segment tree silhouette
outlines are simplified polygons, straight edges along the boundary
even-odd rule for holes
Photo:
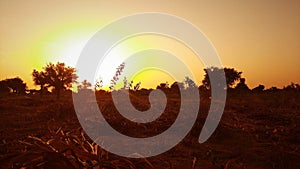
[[[290,91],[300,91],[300,85],[298,84],[294,84],[296,83],[291,82],[291,84],[283,87],[283,90]]]
[[[277,88],[278,87],[273,86],[265,90],[268,92],[275,92],[281,90]]]
[[[3,80],[1,81],[0,82],[0,92],[3,93],[9,93],[10,89],[8,86],[7,81]]]
[[[12,89],[14,93],[20,94],[24,94],[26,90],[27,86],[26,87],[26,83],[22,82],[24,81],[18,77],[16,78],[14,78],[9,80],[10,86]]]
[[[47,85],[47,87],[54,87],[55,90],[58,98],[60,97],[60,91],[63,90],[69,89],[72,87],[72,83],[76,81],[78,77],[75,73],[77,69],[68,66],[68,67],[63,63],[57,62],[55,65],[52,63],[47,64],[46,67],[42,68],[45,70],[43,72],[39,72],[34,70],[32,74],[35,82],[38,85]]]
[[[182,90],[180,89],[184,89],[184,83],[180,82],[175,82],[171,85],[171,89],[175,89],[174,90],[178,89]]]
[[[187,76],[186,76],[184,81],[184,85],[186,89],[191,88],[197,88],[197,86],[195,82],[190,78]]]
[[[265,88],[265,86],[260,84],[260,85],[252,89],[253,92],[263,92],[263,91]]]
[[[0,82],[0,91],[5,92],[9,92],[10,90],[14,93],[19,94],[24,94],[26,90],[26,87],[27,89],[26,83],[22,82],[24,81],[18,77],[15,78],[7,79],[6,79]]]
[[[38,71],[34,69],[32,73],[33,79],[35,85],[39,85],[40,87],[40,95],[42,95],[44,90],[46,89],[47,91],[47,87],[49,86],[46,86],[47,82],[47,80],[46,73],[41,71],[41,72]]]
[[[241,91],[249,91],[250,90],[248,86],[247,86],[245,82],[245,78],[240,78],[240,81],[235,88],[236,90]]]
[[[204,69],[205,73],[205,76],[203,80],[202,81],[203,86],[207,89],[210,89],[211,87],[209,76],[210,75],[207,75],[211,73],[215,75],[215,77],[222,77],[223,71],[224,71],[226,78],[226,80],[227,88],[231,88],[236,82],[240,80],[242,72],[239,72],[233,68],[223,68],[212,67]]]

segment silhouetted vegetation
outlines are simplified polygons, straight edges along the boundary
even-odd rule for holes
[[[1,80],[3,81],[0,81],[0,92],[3,93],[9,93],[10,91],[10,90],[6,81],[5,80]]]
[[[209,76],[210,73],[215,75],[217,77],[222,77],[223,72],[225,73],[226,79],[227,88],[230,88],[234,86],[234,84],[240,80],[242,72],[239,72],[233,68],[223,68],[212,67],[204,69],[205,73],[204,78],[202,82],[203,86],[207,89],[209,89],[211,88]]]
[[[100,77],[100,79],[96,80],[94,87],[94,90],[97,91],[102,89],[103,85],[103,81]]]
[[[133,89],[135,91],[139,90],[141,85],[141,82],[140,82],[136,83],[136,84]]]
[[[26,90],[26,84],[18,77],[10,79],[7,79],[0,81],[0,93],[10,93],[24,94],[27,90],[27,93],[33,94],[38,92],[42,95],[44,93],[49,93],[48,89],[52,89],[52,93],[56,93],[57,97],[59,98],[61,90],[65,91],[71,89],[73,83],[77,83],[77,79],[78,77],[75,73],[76,69],[65,65],[64,63],[57,62],[56,64],[50,63],[45,66],[42,71],[34,69],[32,73],[33,80],[35,85],[40,86],[40,90],[38,91],[34,89]],[[247,92],[251,91],[255,93],[265,92],[288,91],[300,91],[300,85],[292,82],[292,83],[282,88],[274,87],[274,86],[267,89],[266,90],[264,85],[260,84],[252,89],[249,88],[246,83],[246,79],[241,77],[242,72],[238,71],[233,68],[224,68],[212,67],[204,69],[205,74],[201,85],[197,86],[197,85],[190,77],[186,77],[182,82],[174,82],[170,87],[168,82],[164,83],[160,83],[156,88],[157,89],[176,91],[179,89],[198,88],[201,94],[207,95],[207,92],[210,92],[210,84],[209,73],[213,74],[217,77],[222,75],[222,71],[224,71],[226,79],[227,86],[228,92],[232,91]],[[78,91],[87,89],[91,90],[98,91],[102,90],[103,86],[103,81],[100,77],[100,79],[96,81],[94,85],[86,80],[82,81],[77,87]],[[121,63],[116,69],[116,72],[114,76],[111,80],[109,87],[110,91],[116,90],[116,86],[119,79],[125,67],[125,63]],[[141,86],[141,82],[134,84],[133,80],[129,81],[125,76],[123,82],[123,87],[120,88],[125,89],[136,91],[140,90]]]
[[[26,83],[22,82],[24,81],[18,77],[15,78],[7,79],[0,81],[0,92],[8,93],[11,92],[17,94],[25,94],[26,89],[27,87],[26,88]]]
[[[194,168],[299,168],[299,154],[298,150],[299,144],[299,133],[300,88],[298,84],[292,83],[280,89],[276,87],[265,89],[264,85],[260,85],[250,90],[246,83],[246,79],[241,77],[242,73],[232,68],[224,68],[229,91],[223,116],[217,129],[210,139],[203,144],[198,144],[198,138],[209,109],[211,102],[209,95],[210,87],[208,72],[218,74],[222,68],[206,68],[203,84],[198,87],[201,95],[199,112],[196,122],[188,135],[175,147],[163,154],[154,157],[137,159],[125,158],[113,154],[100,147],[84,133],[78,121],[73,105],[71,93],[62,92],[59,101],[50,95],[42,98],[30,93],[37,93],[34,89],[28,90],[26,96],[13,94],[11,98],[6,95],[0,97],[1,119],[0,164],[2,168],[130,168],[168,168],[173,169]],[[79,94],[85,95],[88,103],[91,95],[96,93],[96,101],[105,119],[115,130],[126,135],[141,138],[153,136],[163,132],[171,126],[176,119],[181,105],[179,89],[186,93],[189,88],[197,87],[196,83],[187,76],[182,82],[175,82],[170,86],[168,82],[159,84],[156,89],[161,89],[167,96],[167,107],[159,118],[148,124],[134,123],[120,115],[116,109],[113,102],[111,92],[121,93],[124,89],[128,91],[132,104],[139,110],[143,111],[150,108],[149,95],[154,89],[141,89],[141,81],[135,84],[126,78],[123,79],[123,85],[119,91],[115,87],[125,66],[124,62],[117,68],[117,72],[111,82],[109,91],[102,90],[104,82],[100,79],[93,85],[85,79],[77,86]],[[77,78],[74,68],[67,67],[62,63],[55,64],[50,63],[40,71],[34,70],[32,74],[35,85],[40,86],[40,94],[52,88],[54,92],[70,89]],[[0,91],[6,93],[15,93],[20,94],[25,93],[26,85],[19,77],[0,81]],[[85,120],[93,124],[103,124],[98,118],[90,117],[87,112]]]
[[[245,82],[245,78],[240,78],[240,81],[239,82],[234,89],[240,91],[250,91],[249,87],[247,86]]]
[[[40,94],[43,95],[43,93],[46,89],[48,91],[47,87],[49,87],[49,85],[47,85],[47,78],[46,73],[42,71],[40,72],[34,69],[32,73],[33,79],[35,85],[39,85],[40,87]],[[46,85],[48,86],[45,86]]]
[[[254,92],[263,92],[263,91],[265,88],[265,86],[260,84],[261,85],[259,85],[251,90]]]
[[[290,85],[284,86],[283,90],[292,91],[300,91],[300,85],[298,84],[296,84],[292,82]]]
[[[76,69],[65,65],[64,63],[57,62],[56,64],[50,63],[45,66],[43,71],[39,72],[37,70],[33,70],[33,79],[36,85],[40,85],[41,87],[41,94],[42,92],[44,87],[53,87],[57,95],[57,98],[59,98],[61,90],[66,90],[71,88],[72,87],[72,83],[76,82],[76,81],[78,77],[75,73]]]
[[[280,89],[274,86],[271,87],[265,90],[268,92],[275,92],[280,90]]]
[[[197,86],[195,82],[191,79],[189,77],[185,77],[184,84],[186,89],[189,88],[197,88]]]
[[[116,72],[113,78],[113,80],[112,78],[110,84],[109,88],[112,92],[115,88],[115,84],[116,86],[118,79],[119,81],[119,77],[123,71],[124,67],[125,69],[125,64],[124,62],[122,63],[116,68]]]
[[[91,83],[86,80],[83,80],[80,85],[77,86],[78,91],[79,90],[82,90],[91,89],[92,85]]]
[[[169,88],[167,81],[166,83],[160,83],[156,88],[156,89],[160,89],[163,90]]]
[[[235,68],[226,68],[210,67],[204,69],[205,74],[201,85],[199,86],[189,77],[185,77],[182,82],[174,82],[170,87],[168,82],[159,84],[156,89],[177,91],[179,89],[198,88],[201,94],[207,95],[207,92],[210,92],[210,83],[209,74],[213,75],[216,77],[221,76],[224,71],[226,80],[228,92],[234,91],[243,92],[241,93],[250,92],[256,93],[265,92],[289,91],[293,91],[300,92],[300,85],[292,82],[292,83],[280,89],[280,88],[273,86],[267,89],[266,90],[264,85],[260,84],[252,89],[250,89],[246,83],[246,79],[241,77],[242,72],[234,69]],[[40,86],[40,94],[47,92],[49,88],[52,88],[52,91],[55,91],[58,97],[61,90],[67,90],[72,87],[72,83],[76,82],[77,76],[75,73],[75,68],[70,67],[66,67],[64,63],[59,63],[59,62],[55,65],[50,63],[45,66],[42,71],[38,71],[34,69],[32,73],[34,84]],[[19,78],[15,78],[13,79],[8,79],[0,81],[0,92],[5,93],[11,92],[16,93],[24,93],[26,90],[26,84]],[[103,81],[100,77],[100,79],[96,81],[94,85],[86,80],[82,81],[77,87],[78,91],[86,89],[97,91],[102,90],[103,86]],[[114,76],[111,80],[109,87],[110,91],[117,90],[116,87],[118,81],[125,67],[125,63],[121,63],[116,69],[116,72]],[[124,89],[136,91],[140,90],[141,86],[141,82],[134,84],[133,80],[128,80],[126,76],[123,79],[123,86],[119,89]],[[30,89],[32,90],[27,90],[31,93],[36,93],[36,90]]]
[[[174,82],[171,86],[171,88],[175,88],[178,87],[179,89],[183,89],[184,87],[184,83],[180,82]]]

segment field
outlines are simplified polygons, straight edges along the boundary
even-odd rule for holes
[[[65,93],[58,101],[54,95],[45,95],[41,97],[37,95],[0,95],[0,168],[60,168],[64,169],[75,168],[122,168],[189,169],[266,169],[278,168],[293,169],[300,168],[300,96],[299,92],[281,91],[276,92],[246,93],[230,92],[227,97],[226,106],[219,126],[209,140],[202,144],[198,143],[199,134],[206,118],[210,103],[209,96],[201,96],[200,110],[196,122],[188,135],[182,141],[169,151],[153,157],[136,159],[121,157],[108,152],[97,145],[85,134],[80,125],[74,110],[71,93]],[[176,112],[180,101],[175,93],[167,94],[168,102],[165,112],[155,121],[148,124],[136,124],[125,119],[119,115],[114,107],[109,93],[102,93],[97,97],[100,109],[103,110],[103,114],[111,126],[120,132],[129,136],[140,137],[146,137],[153,136],[162,132],[172,125],[177,116]],[[147,93],[133,94],[131,99],[134,106],[140,110],[146,110],[150,106]],[[90,119],[91,123],[98,122],[94,119]]]

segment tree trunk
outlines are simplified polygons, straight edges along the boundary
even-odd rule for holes
[[[41,85],[40,90],[40,95],[42,98],[44,88],[43,85]]]
[[[57,96],[57,99],[61,98],[60,97],[60,88],[57,88],[57,92],[56,90],[57,94],[56,92]]]

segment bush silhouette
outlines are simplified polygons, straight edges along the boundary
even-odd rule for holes
[[[174,82],[171,86],[172,91],[174,88],[174,90],[181,89],[179,90],[184,89],[184,83],[180,82]]]
[[[298,84],[294,84],[296,83],[291,82],[291,84],[284,87],[283,90],[290,91],[300,91],[300,85]]]
[[[211,87],[209,76],[208,74],[212,73],[217,76],[215,77],[219,77],[221,78],[224,70],[224,72],[226,77],[226,80],[227,88],[230,88],[234,86],[234,84],[240,80],[242,72],[239,72],[233,68],[225,68],[212,67],[204,69],[205,73],[204,79],[202,81],[203,86],[207,89],[210,89]]]
[[[27,86],[26,87],[26,83],[22,82],[24,81],[18,77],[15,78],[7,79],[6,79],[2,81],[0,81],[0,91],[3,92],[7,92],[7,93],[11,91],[14,93],[19,94],[24,94],[26,90]]]
[[[236,90],[241,91],[249,91],[250,90],[248,86],[247,86],[245,82],[245,78],[241,78],[240,81],[235,88]]]
[[[83,80],[80,85],[77,86],[77,89],[80,90],[86,90],[91,88],[92,86],[92,84],[86,80]]]
[[[265,88],[265,86],[260,84],[260,85],[252,89],[253,92],[263,92]]]

